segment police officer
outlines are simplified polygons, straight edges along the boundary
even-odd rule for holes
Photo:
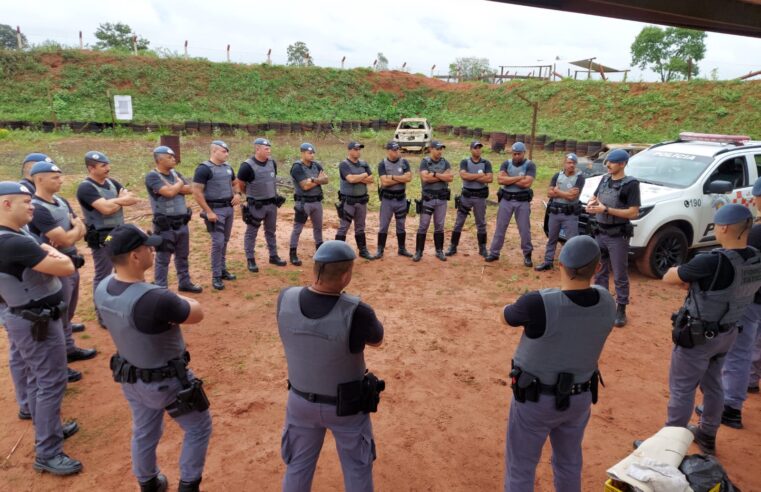
[[[22,166],[22,178],[18,181],[28,188],[33,194],[35,191],[35,186],[34,181],[31,175],[31,169],[35,163],[42,161],[49,162],[54,162],[51,158],[45,154],[41,153],[29,153],[24,159]]]
[[[115,180],[110,178],[110,161],[106,155],[97,151],[90,151],[85,154],[85,163],[88,176],[78,187],[76,196],[84,215],[87,231],[85,238],[88,246],[91,250],[94,266],[93,293],[103,278],[112,272],[113,267],[107,252],[103,247],[103,242],[110,231],[118,225],[124,223],[124,208],[135,204],[140,200]]]
[[[434,244],[437,258],[442,261],[447,261],[443,251],[444,239],[444,227],[448,202],[451,194],[448,183],[452,182],[453,176],[450,163],[442,155],[445,145],[439,141],[433,140],[430,145],[430,156],[422,159],[419,170],[422,186],[422,200],[416,200],[416,209],[420,215],[419,226],[416,237],[416,251],[412,261],[418,262],[422,259],[427,231],[432,218],[434,223]]]
[[[280,337],[284,347],[288,368],[289,390],[281,454],[287,466],[282,488],[284,492],[309,491],[327,428],[333,433],[343,471],[345,489],[352,492],[373,490],[372,468],[375,457],[375,446],[369,412],[375,411],[383,383],[365,370],[364,349],[366,345],[377,347],[383,342],[383,327],[371,307],[357,297],[343,292],[351,280],[355,253],[345,242],[327,240],[314,255],[313,282],[310,287],[292,287],[283,289],[278,297],[277,317]],[[370,404],[356,405],[361,399]]]
[[[107,239],[108,247],[116,272],[103,281],[95,293],[95,300],[117,350],[110,363],[115,381],[119,382],[130,407],[133,423],[132,446],[132,467],[142,492],[159,492],[167,490],[167,480],[158,467],[156,456],[156,449],[163,432],[163,421],[165,410],[184,430],[183,448],[180,457],[180,478],[179,491],[198,491],[212,428],[209,406],[201,383],[186,366],[191,357],[186,351],[180,324],[194,324],[203,320],[203,310],[198,302],[146,281],[145,273],[153,264],[153,249],[163,242],[160,236],[149,236],[131,223],[113,229]]]
[[[487,256],[486,249],[487,232],[485,215],[486,211],[486,199],[489,193],[489,185],[493,180],[493,175],[491,162],[481,157],[483,145],[480,141],[473,141],[470,145],[471,158],[463,159],[460,164],[460,176],[463,181],[463,185],[460,198],[456,197],[457,216],[451,238],[451,244],[445,256],[452,256],[456,254],[462,229],[468,216],[473,211],[477,229],[477,238],[479,253],[483,257]]]
[[[303,264],[298,257],[297,252],[300,235],[307,220],[311,220],[316,250],[323,242],[323,211],[322,202],[323,198],[322,185],[327,184],[329,180],[320,163],[314,160],[315,148],[312,144],[306,142],[301,144],[300,149],[301,157],[292,166],[290,172],[294,188],[294,223],[289,245],[290,262],[297,267]]]
[[[581,491],[582,447],[583,435],[591,413],[591,404],[596,403],[599,378],[598,362],[605,342],[612,329],[615,313],[615,304],[609,292],[598,286],[589,286],[599,264],[600,248],[590,236],[577,236],[567,242],[560,254],[560,289],[552,288],[526,293],[513,304],[504,308],[503,321],[510,326],[524,326],[524,331],[512,361],[511,383],[514,395],[510,406],[505,461],[505,492],[533,492],[536,467],[548,435],[551,440],[553,454],[552,461],[555,491]]]
[[[240,204],[240,198],[234,191],[235,174],[232,167],[227,163],[229,148],[227,144],[220,140],[214,140],[210,147],[210,158],[197,166],[193,179],[193,195],[202,210],[201,215],[211,236],[211,255],[212,285],[214,289],[220,290],[224,289],[224,280],[235,280],[236,276],[228,271],[226,265],[226,255],[227,247],[232,231],[234,216],[234,208]]]
[[[724,399],[721,378],[725,357],[737,337],[738,323],[761,285],[761,255],[757,249],[746,246],[752,223],[752,213],[740,204],[728,204],[717,210],[714,219],[716,237],[722,247],[708,253],[700,254],[681,266],[670,268],[663,278],[664,282],[688,288],[688,294],[681,309],[675,315],[672,339],[675,343],[671,358],[667,426],[687,427],[692,431],[701,450],[707,454],[715,454],[715,438],[721,421]],[[703,393],[702,415],[698,426],[688,426],[692,412],[698,385]]]
[[[617,307],[615,326],[622,327],[627,323],[626,306],[629,302],[629,289],[628,264],[629,240],[633,232],[630,221],[638,216],[641,203],[639,183],[635,178],[625,175],[625,167],[629,158],[629,153],[622,149],[616,149],[608,155],[606,165],[609,172],[602,179],[592,197],[588,202],[586,209],[588,213],[596,215],[597,228],[594,233],[602,252],[602,269],[596,274],[595,283],[605,288],[609,288],[609,276],[612,269],[615,284]]]
[[[28,406],[35,429],[35,469],[58,475],[69,475],[81,471],[82,464],[63,453],[63,440],[78,431],[76,421],[61,425],[60,412],[67,379],[66,356],[62,317],[66,313],[60,277],[68,277],[76,271],[71,259],[48,244],[39,244],[35,238],[23,228],[33,217],[32,193],[22,184],[5,181],[0,183],[0,249],[4,252],[0,257],[0,295],[8,307],[4,314],[4,321],[10,344],[16,348],[28,373],[27,390]]]
[[[240,165],[237,176],[241,187],[245,187],[246,203],[242,205],[242,214],[246,227],[244,239],[244,249],[247,260],[248,271],[258,272],[254,254],[256,240],[260,226],[264,223],[266,241],[269,252],[269,263],[279,266],[286,266],[287,262],[281,259],[277,252],[276,232],[277,218],[277,209],[286,200],[277,194],[276,184],[277,164],[271,157],[271,142],[265,138],[257,138],[254,142],[255,153]]]
[[[739,429],[743,427],[742,420],[742,409],[751,381],[752,361],[759,337],[759,324],[761,324],[761,292],[756,292],[753,300],[745,310],[740,321],[736,339],[725,358],[722,374],[722,384],[724,391],[724,406],[721,418],[721,423],[730,427]],[[748,245],[761,251],[761,224],[757,223],[751,227],[748,237]],[[761,177],[755,183],[752,190],[753,204],[757,211],[761,212]]]
[[[579,195],[584,186],[585,178],[576,168],[578,159],[575,153],[569,153],[565,158],[563,171],[557,173],[552,177],[548,191],[549,202],[548,207],[548,241],[546,247],[544,262],[535,268],[536,271],[551,270],[553,267],[555,252],[561,229],[565,231],[566,238],[570,239],[578,234],[578,223],[581,210]]]
[[[43,160],[34,164],[30,172],[36,188],[32,201],[34,208],[33,218],[29,225],[30,232],[36,235],[42,243],[50,244],[70,258],[75,267],[75,273],[61,278],[63,300],[67,308],[61,319],[63,326],[67,357],[68,362],[92,359],[98,352],[94,349],[85,349],[77,347],[72,336],[71,322],[78,304],[80,281],[79,269],[84,265],[84,258],[78,254],[76,242],[84,237],[86,230],[84,222],[76,216],[67,201],[56,194],[60,191],[63,181],[61,169],[52,161]],[[81,379],[82,374],[69,368],[69,382]]]
[[[536,166],[534,162],[525,158],[526,146],[521,142],[517,142],[512,145],[512,158],[502,163],[498,177],[498,183],[502,186],[498,192],[499,206],[494,237],[490,246],[490,251],[484,261],[491,262],[498,260],[505,238],[506,230],[514,213],[521,241],[521,248],[524,258],[524,266],[529,267],[533,266],[531,257],[533,249],[530,233],[530,207],[533,194],[531,187],[536,176]]]
[[[412,180],[410,163],[400,155],[400,147],[397,142],[389,141],[385,147],[387,155],[378,165],[378,172],[380,184],[379,189],[379,197],[381,201],[380,212],[380,221],[376,259],[383,257],[386,242],[391,219],[395,217],[398,252],[399,256],[412,257],[411,253],[405,248],[406,236],[406,231],[405,227],[406,217],[409,211],[410,203],[406,196],[406,184]]]
[[[153,231],[162,237],[163,243],[155,255],[154,284],[167,288],[168,283],[167,279],[171,257],[174,253],[178,282],[178,291],[199,293],[203,290],[201,286],[193,283],[190,278],[189,267],[190,238],[188,224],[191,218],[192,212],[187,206],[185,196],[192,193],[192,186],[176,169],[177,163],[175,153],[168,145],[154,148],[153,155],[156,168],[145,175],[145,182],[153,214]]]
[[[367,204],[369,200],[367,185],[372,184],[374,180],[370,167],[366,161],[360,160],[361,150],[365,145],[351,140],[348,145],[348,156],[339,165],[340,180],[339,203],[337,207],[339,213],[340,223],[336,236],[336,240],[345,241],[348,230],[353,221],[355,237],[360,256],[370,261],[376,258],[368,252],[366,241],[365,224],[367,213]]]

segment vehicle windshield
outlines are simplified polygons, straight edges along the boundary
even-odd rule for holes
[[[626,167],[626,174],[634,177],[643,182],[675,188],[686,188],[695,182],[713,160],[713,157],[695,155],[654,149],[650,151],[641,152],[632,157]]]
[[[425,129],[425,122],[419,121],[404,121],[399,125],[399,129]]]

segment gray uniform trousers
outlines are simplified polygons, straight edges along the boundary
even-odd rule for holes
[[[703,396],[703,413],[700,420],[700,430],[711,436],[716,436],[723,412],[724,398],[721,375],[725,357],[737,337],[737,329],[717,334],[714,338],[701,345],[688,349],[674,345],[669,374],[669,389],[670,393],[666,426],[677,426],[686,427],[693,413],[696,389],[700,386]]]
[[[761,322],[761,304],[752,303],[746,309],[740,323],[742,330],[737,336],[735,341],[725,358],[722,375],[722,379],[724,390],[724,404],[734,409],[741,410],[747,395],[747,389],[749,385],[753,351],[758,334],[758,329]]]
[[[62,288],[63,300],[67,307],[66,315],[62,319],[63,329],[67,354],[74,352],[77,349],[72,334],[71,322],[75,313],[78,303],[80,279],[79,271],[75,271],[72,275],[60,278]]]
[[[260,225],[246,224],[246,229],[244,237],[244,251],[247,259],[253,259],[256,240],[260,226],[263,222],[265,233],[265,237],[270,257],[277,256],[276,230],[277,218],[277,206],[274,204],[268,204],[256,209],[253,205],[249,205],[249,211]]]
[[[231,235],[234,218],[234,210],[231,206],[229,207],[212,208],[213,212],[217,215],[217,221],[213,223],[213,230],[211,233],[211,268],[213,277],[222,277],[222,270],[226,269],[226,256],[227,246]]]
[[[93,299],[95,291],[102,280],[112,273],[113,267],[110,256],[109,249],[105,247],[100,247],[96,249],[91,249],[94,267],[93,286]]]
[[[597,234],[595,238],[602,252],[601,261],[601,268],[595,277],[595,284],[609,290],[609,278],[611,270],[613,272],[617,304],[627,305],[629,301],[628,253],[629,251],[629,238],[623,236],[613,237],[603,234]]]
[[[341,464],[344,478],[344,487],[347,492],[364,492],[373,490],[372,468],[376,455],[371,422],[369,414],[360,413],[352,416],[336,417],[336,406],[310,402],[289,391],[285,423],[281,443],[281,456],[287,467],[282,486],[283,492],[305,492],[311,490],[312,480],[327,428],[332,432]]]
[[[190,254],[189,228],[187,223],[176,230],[169,229],[158,233],[165,241],[174,245],[174,252],[162,251],[155,252],[155,265],[154,272],[155,284],[167,288],[169,265],[173,254],[174,260],[179,285],[191,285],[191,281],[189,271],[189,252]]]
[[[176,395],[183,388],[177,377],[161,381],[148,383],[139,380],[133,384],[121,383],[122,389],[131,409],[132,417],[132,437],[131,448],[133,473],[139,481],[147,481],[159,473],[156,455],[156,449],[163,432],[163,426],[165,407],[176,401]],[[209,410],[202,412],[192,411],[174,419],[184,431],[183,445],[180,457],[180,478],[184,481],[195,481],[202,477],[207,450],[212,430],[212,422]],[[188,379],[193,381],[192,372],[188,371]]]
[[[752,350],[751,365],[749,379],[749,387],[752,386],[758,387],[761,376],[761,326],[757,326],[756,338]]]
[[[560,492],[581,492],[582,454],[582,442],[585,430],[591,414],[591,392],[570,396],[570,407],[564,411],[560,411],[555,408],[555,397],[551,395],[541,394],[538,401],[519,403],[513,398],[510,406],[505,459],[505,492],[533,492],[536,468],[540,459],[543,446],[549,436],[552,448],[552,463],[555,491]]]
[[[423,211],[420,215],[417,234],[426,234],[430,225],[432,218],[434,225],[434,233],[444,233],[445,220],[446,216],[448,201],[441,199],[434,199],[430,200],[422,200]]]
[[[322,227],[323,229],[323,209],[322,202],[318,201],[314,202],[306,202],[296,201],[294,208],[297,215],[304,213],[303,222],[298,221],[298,217],[294,218],[294,223],[290,241],[290,248],[297,248],[300,236],[307,219],[312,221],[313,236],[316,244],[323,242]]]
[[[358,203],[350,205],[347,201],[343,207],[343,218],[341,218],[339,227],[337,233],[338,236],[346,236],[351,223],[354,222],[354,234],[357,235],[364,234],[367,212],[367,204],[360,204]]]
[[[565,232],[565,238],[569,239],[578,235],[578,226],[579,216],[574,214],[567,215],[563,213],[549,213],[548,220],[548,240],[546,246],[544,262],[549,263],[553,263],[556,250],[556,246],[560,235],[561,227]]]
[[[27,368],[27,390],[28,406],[34,423],[37,458],[48,459],[60,454],[63,448],[63,433],[60,416],[61,406],[67,383],[66,354],[62,323],[61,319],[49,322],[48,334],[45,340],[38,342],[32,339],[31,322],[6,310],[5,323],[10,342],[15,346]]]
[[[12,337],[8,334],[8,338],[9,354],[8,363],[16,398],[20,411],[29,412],[27,393],[27,385],[28,372],[26,364]],[[7,307],[5,304],[0,303],[0,322],[5,327],[5,318]]]
[[[484,198],[461,196],[460,201],[462,208],[468,209],[472,209],[478,233],[484,234],[487,232],[485,215],[486,213],[486,199]],[[468,216],[469,215],[458,208],[453,232],[461,232]]]
[[[395,218],[396,233],[398,234],[405,233],[405,224],[407,212],[407,203],[406,199],[391,199],[385,198],[381,200],[379,227],[378,233],[383,234],[389,233],[388,232],[392,218]]]
[[[524,256],[532,254],[533,249],[530,232],[530,218],[531,202],[527,201],[505,200],[500,200],[497,216],[494,236],[490,246],[489,253],[495,256],[499,256],[504,243],[507,228],[514,213],[521,241],[521,249]]]

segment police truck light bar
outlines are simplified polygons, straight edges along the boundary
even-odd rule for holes
[[[686,132],[682,132],[678,135],[681,141],[702,141],[711,142],[728,143],[741,144],[751,140],[750,136],[740,135],[707,134],[702,133]]]

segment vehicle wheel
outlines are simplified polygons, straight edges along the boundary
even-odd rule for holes
[[[670,267],[681,264],[687,259],[688,249],[688,243],[686,235],[678,228],[674,226],[666,226],[657,231],[650,240],[641,257],[637,259],[636,263],[638,270],[643,274],[655,278],[661,278]]]

